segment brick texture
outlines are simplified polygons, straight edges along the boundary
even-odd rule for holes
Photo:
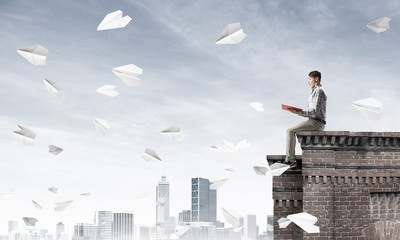
[[[400,239],[400,133],[392,132],[377,133],[373,132],[332,132],[312,131],[299,133],[298,138],[303,150],[302,156],[297,156],[297,160],[300,164],[297,169],[288,170],[280,176],[273,179],[274,217],[274,239],[296,239],[319,240],[347,239],[351,240],[372,239]],[[276,221],[283,216],[304,211],[319,218],[316,225],[320,227],[320,234],[309,234],[292,223],[286,228],[280,230]],[[268,155],[267,159],[270,164],[285,159],[282,155]]]

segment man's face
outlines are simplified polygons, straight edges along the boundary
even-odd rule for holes
[[[319,81],[319,78],[317,77],[313,78],[315,77],[310,77],[309,75],[308,79],[308,83],[311,88],[313,88],[318,85]]]

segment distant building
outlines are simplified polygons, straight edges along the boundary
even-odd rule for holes
[[[256,215],[248,215],[245,217],[244,226],[244,235],[245,239],[250,240],[256,240],[256,238],[258,234],[256,222]]]
[[[108,240],[112,239],[112,212],[110,211],[98,211],[97,214],[97,240]]]
[[[146,226],[142,226],[138,225],[137,224],[135,233],[136,237],[135,239],[140,240],[150,240],[151,232],[151,231],[150,227]]]
[[[210,183],[208,179],[200,178],[192,178],[192,222],[210,222],[216,225],[217,205],[217,194],[216,190],[210,189]]]
[[[273,240],[274,236],[274,216],[272,215],[268,215],[267,218],[267,231],[266,231],[268,239]]]
[[[8,235],[0,235],[0,240],[9,240],[9,239]]]
[[[220,240],[217,236],[217,230],[215,226],[210,222],[191,222],[190,224],[184,225],[190,228],[178,238],[180,239],[178,240]],[[237,239],[233,239],[231,240],[235,240]]]
[[[179,222],[191,222],[191,210],[184,210],[180,213],[179,214]]]
[[[235,232],[232,228],[217,228],[216,231],[217,240],[240,240],[242,235],[240,231],[239,232]]]
[[[61,233],[63,233],[65,229],[65,225],[61,222],[58,222],[56,226],[56,240],[60,240],[61,238]]]
[[[169,203],[170,199],[169,192],[169,183],[170,182],[166,181],[166,176],[162,176],[161,180],[156,188],[156,221],[157,233],[157,237],[162,237],[166,234],[165,229],[167,223],[170,217],[169,208],[170,207]]]
[[[48,232],[48,230],[46,229],[41,229],[40,228],[39,233],[41,239],[45,239]]]
[[[112,231],[113,235],[113,240],[133,240],[134,238],[134,214],[132,213],[114,213],[113,216],[113,227]]]
[[[97,234],[97,227],[93,224],[81,223],[77,223],[79,224],[74,225],[74,233],[72,239],[73,240],[96,240]]]

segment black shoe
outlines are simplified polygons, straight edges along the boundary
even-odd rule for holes
[[[290,168],[296,168],[297,166],[297,162],[295,161],[296,162],[292,162],[285,160],[281,162],[283,163],[281,164],[285,164],[290,166]]]

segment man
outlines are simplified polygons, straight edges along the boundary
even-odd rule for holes
[[[317,130],[321,131],[324,130],[326,122],[326,107],[327,97],[324,90],[320,84],[321,80],[321,73],[317,71],[313,71],[309,73],[308,83],[312,90],[311,94],[308,100],[308,111],[302,111],[291,109],[288,110],[293,113],[304,117],[308,117],[308,120],[294,125],[287,129],[286,138],[286,159],[282,163],[290,165],[291,168],[295,168],[297,165],[295,157],[295,148],[296,140],[295,133],[302,131]]]

